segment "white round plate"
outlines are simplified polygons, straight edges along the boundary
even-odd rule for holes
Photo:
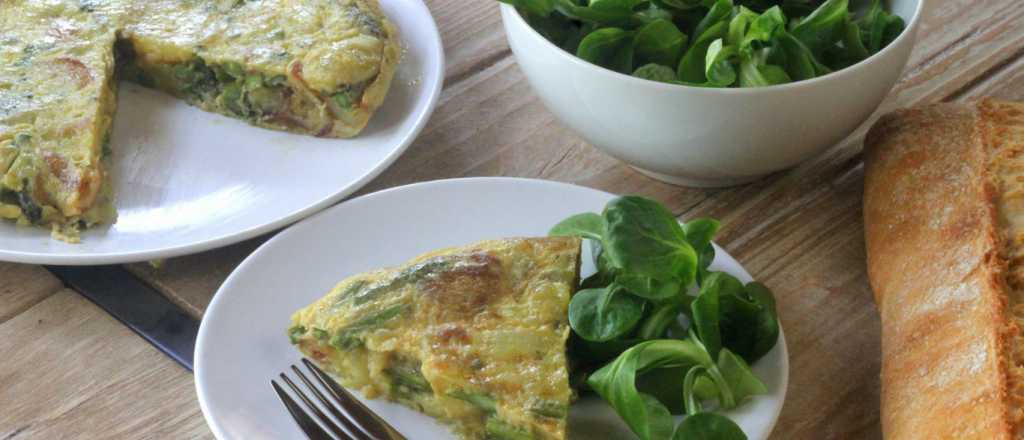
[[[399,29],[403,56],[385,102],[360,136],[350,139],[325,139],[258,128],[235,119],[201,111],[163,93],[122,82],[112,139],[116,207],[119,214],[116,224],[85,231],[80,244],[70,244],[50,239],[48,230],[15,226],[12,222],[0,222],[0,261],[52,264],[105,264],[158,259],[198,252],[238,242],[284,226],[341,200],[365,184],[398,158],[424,126],[434,108],[443,82],[443,50],[438,30],[426,6],[419,0],[380,0],[381,7]]]
[[[275,236],[252,254],[229,276],[208,307],[200,328],[195,353],[195,379],[200,406],[212,430],[219,439],[304,439],[268,382],[301,358],[285,336],[292,312],[325,295],[340,279],[368,270],[398,265],[426,251],[489,239],[520,236],[544,236],[552,225],[571,215],[584,212],[600,212],[613,195],[588,188],[548,181],[505,178],[475,178],[435,181],[394,188],[353,199],[314,216]],[[783,405],[788,377],[788,359],[784,338],[780,336],[777,346],[752,367],[771,393],[756,397],[729,414],[753,440],[767,438]],[[598,398],[586,398],[573,406],[570,417],[570,439],[634,438],[615,413]],[[412,440],[455,439],[445,428],[430,418],[398,405],[374,399],[366,404]],[[719,247],[712,269],[727,271],[745,282],[752,280],[748,273]],[[586,245],[583,274],[594,271]]]

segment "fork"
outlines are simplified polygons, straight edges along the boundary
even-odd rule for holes
[[[271,385],[291,415],[310,440],[332,440],[336,438],[342,440],[405,440],[404,436],[370,410],[344,388],[308,359],[303,358],[302,362],[310,372],[320,387],[315,386],[303,371],[293,364],[291,369],[309,391],[305,393],[283,372],[278,376],[305,405],[306,411],[272,378]],[[328,416],[307,395],[312,394],[333,417]],[[332,404],[322,392],[321,388],[327,391],[334,403]]]

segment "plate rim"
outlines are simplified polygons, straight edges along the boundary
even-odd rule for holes
[[[194,384],[200,409],[206,423],[215,437],[220,440],[229,438],[211,413],[207,403],[208,398],[201,384],[201,372],[205,363],[200,353],[204,351],[209,329],[207,317],[212,315],[206,312],[219,306],[226,288],[235,282],[265,248],[276,245],[276,241],[283,241],[317,217],[329,215],[335,210],[344,209],[344,205],[352,202],[363,203],[370,199],[391,193],[420,187],[451,184],[507,182],[526,184],[542,184],[568,187],[572,189],[599,192],[614,197],[614,193],[573,183],[543,179],[500,176],[487,176],[485,177],[467,177],[439,179],[411,183],[384,189],[353,198],[307,217],[277,234],[256,248],[229,274],[218,288],[204,312],[197,335],[194,351]],[[779,319],[779,337],[777,348],[781,351],[780,356],[781,379],[779,397],[780,403],[770,418],[767,430],[767,436],[773,432],[783,409],[788,393],[790,370],[789,352],[781,319]],[[734,263],[753,280],[747,269],[714,241],[713,246]]]
[[[436,78],[433,88],[429,90],[424,111],[417,115],[411,129],[398,146],[386,155],[359,177],[342,190],[333,193],[304,208],[293,211],[273,221],[238,231],[200,240],[194,243],[137,251],[82,254],[11,251],[0,247],[0,262],[29,264],[72,265],[76,266],[132,263],[190,255],[231,245],[277,230],[283,229],[295,223],[329,208],[359,190],[390,167],[417,139],[436,109],[445,80],[445,52],[437,23],[423,0],[412,2],[426,20],[428,27],[424,30],[430,34],[433,49],[429,56],[437,60],[436,68],[423,74],[422,78]]]

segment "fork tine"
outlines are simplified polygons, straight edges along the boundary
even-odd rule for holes
[[[321,384],[327,389],[344,411],[348,415],[366,431],[372,438],[377,439],[406,440],[403,436],[389,424],[370,410],[317,366],[307,359],[303,357],[302,362],[316,377]]]
[[[314,413],[314,414],[333,434],[342,439],[349,440],[355,440],[354,438],[345,432],[318,408],[283,372],[279,376],[303,402],[308,409]]]
[[[294,365],[290,367],[312,393],[335,418],[341,422],[353,438],[361,440],[374,440],[373,434],[369,432],[362,426],[360,421],[355,419],[347,414],[344,414],[344,408],[340,412],[335,405],[331,404],[319,390],[306,376],[301,370]]]
[[[311,440],[333,440],[331,436],[305,413],[299,405],[281,388],[276,381],[271,380],[271,384],[276,393],[300,428],[307,436]]]

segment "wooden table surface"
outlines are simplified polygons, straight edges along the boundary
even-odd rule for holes
[[[678,217],[709,216],[723,220],[724,227],[717,240],[755,276],[774,289],[790,352],[791,372],[787,400],[772,438],[779,439],[881,438],[879,422],[879,324],[865,274],[861,205],[862,183],[861,142],[866,126],[824,154],[796,168],[744,186],[711,190],[674,187],[646,178],[589,145],[552,117],[533,93],[507,47],[495,0],[426,0],[442,32],[447,59],[445,87],[432,120],[404,156],[360,193],[426,180],[468,176],[519,176],[565,181],[613,192],[645,195],[665,203]],[[0,440],[76,438],[212,438],[197,404],[192,375],[40,267],[0,263]],[[899,107],[931,102],[970,100],[984,95],[1024,101],[1024,2],[1017,0],[929,0],[913,54],[898,84],[875,115]],[[207,253],[168,260],[160,270],[145,264],[128,265],[129,269],[198,317],[223,279],[267,236]]]

